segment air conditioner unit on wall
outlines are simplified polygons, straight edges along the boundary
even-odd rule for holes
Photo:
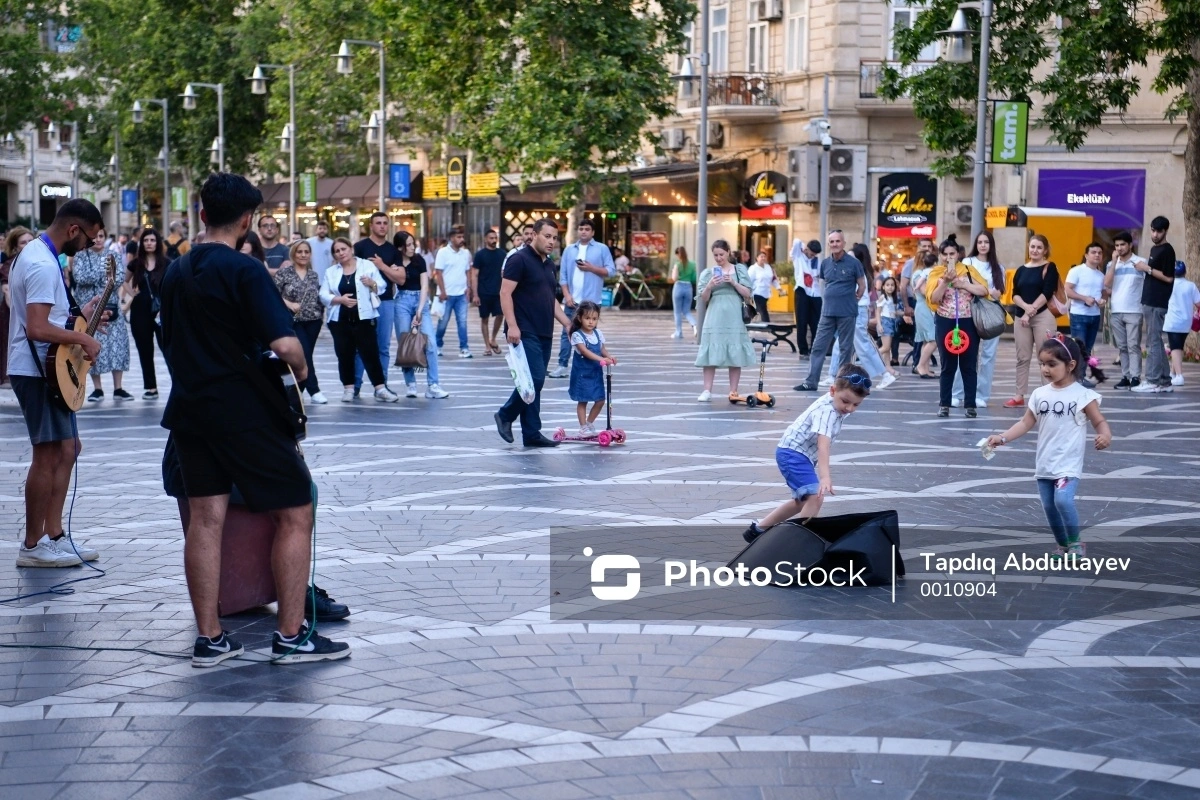
[[[660,138],[660,145],[663,150],[668,151],[676,151],[680,150],[684,147],[685,133],[683,129],[679,128],[664,128]]]
[[[811,146],[789,147],[788,154],[788,202],[809,203],[819,202],[820,186],[820,148]]]
[[[866,203],[867,189],[867,147],[863,145],[844,145],[833,147],[830,152],[829,197],[831,204],[850,205],[860,205]]]
[[[725,143],[725,129],[721,122],[708,122],[708,148],[722,148]],[[699,126],[697,126],[697,142],[699,139]]]
[[[965,227],[971,226],[973,219],[973,212],[972,203],[959,203],[955,209],[955,219],[958,225]]]
[[[754,17],[761,21],[777,21],[783,19],[783,0],[757,0]]]

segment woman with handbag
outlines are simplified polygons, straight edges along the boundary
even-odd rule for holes
[[[161,238],[154,229],[148,228],[143,230],[139,238],[136,257],[128,264],[124,289],[127,296],[132,297],[129,307],[129,327],[138,353],[143,379],[143,399],[154,399],[158,397],[154,355],[154,344],[157,339],[159,349],[162,350],[162,333],[159,321],[159,290],[169,262]]]
[[[1005,270],[999,261],[993,236],[989,231],[983,231],[977,237],[968,256],[962,263],[973,268],[983,277],[988,290],[988,301],[998,301],[1005,291]],[[980,341],[977,375],[976,407],[986,408],[990,397],[995,368],[995,360],[1000,337],[987,338]],[[951,406],[960,407],[963,401],[964,389],[961,374],[955,373]],[[979,326],[973,310],[973,321]],[[973,307],[977,309],[979,304],[973,301]],[[997,306],[1002,315],[1004,310]]]
[[[307,240],[300,240],[291,244],[287,263],[275,272],[274,281],[286,306],[294,314],[294,330],[301,344],[308,367],[308,378],[302,388],[307,391],[311,402],[318,405],[326,404],[328,400],[320,390],[313,359],[313,352],[321,329],[324,311],[320,297],[321,280],[312,266],[312,248]]]
[[[439,368],[434,326],[430,312],[430,281],[426,262],[417,252],[415,237],[406,231],[399,231],[394,238],[394,244],[400,255],[400,262],[394,267],[393,272],[404,272],[404,281],[396,281],[395,310],[394,322],[397,339],[397,355],[395,365],[403,367],[407,397],[417,397],[415,366],[423,366],[426,370],[427,388],[424,395],[428,399],[443,399],[451,396],[439,386]]]
[[[969,418],[977,417],[976,400],[978,355],[980,340],[972,318],[972,298],[986,296],[988,292],[983,276],[975,269],[959,261],[960,253],[956,239],[952,234],[940,247],[945,264],[932,269],[926,281],[926,303],[935,313],[935,336],[941,360],[939,417],[949,417],[955,373],[961,371],[964,387],[965,415]]]
[[[729,398],[739,398],[738,387],[742,368],[754,366],[755,355],[746,326],[745,312],[751,293],[751,284],[746,268],[731,261],[731,248],[725,240],[716,240],[711,249],[715,265],[702,271],[699,280],[699,298],[707,304],[700,333],[699,351],[694,365],[703,368],[704,389],[697,399],[701,402],[710,401],[717,368],[729,368]]]
[[[1004,403],[1005,408],[1023,408],[1028,390],[1030,368],[1035,348],[1056,330],[1056,318],[1049,305],[1059,289],[1059,275],[1056,265],[1048,260],[1050,249],[1048,239],[1040,234],[1033,234],[1028,244],[1028,262],[1017,269],[1013,277],[1012,306],[1007,310],[1014,318],[1014,336],[1016,347],[1016,394]]]
[[[377,318],[378,292],[384,281],[374,264],[355,256],[352,245],[348,239],[339,236],[331,247],[335,263],[325,273],[319,295],[322,304],[329,308],[328,325],[333,338],[340,379],[344,389],[342,402],[353,402],[355,395],[354,389],[355,355],[359,356],[374,387],[374,398],[380,402],[395,402],[400,398],[387,388],[381,364],[375,327]]]

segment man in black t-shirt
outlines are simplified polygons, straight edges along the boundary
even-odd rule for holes
[[[1170,220],[1160,215],[1151,220],[1151,238],[1153,245],[1147,262],[1138,262],[1134,267],[1145,274],[1141,297],[1143,324],[1147,354],[1144,381],[1131,391],[1142,393],[1173,392],[1163,342],[1163,331],[1165,315],[1172,292],[1175,278],[1176,254],[1171,244],[1166,242]]]
[[[354,243],[355,256],[372,262],[385,278],[386,285],[379,294],[380,301],[375,322],[378,349],[386,387],[391,360],[390,347],[395,319],[394,285],[406,281],[404,270],[395,267],[401,260],[398,251],[388,238],[389,218],[385,212],[375,211],[370,218],[369,236]],[[362,384],[363,366],[360,358],[355,356],[355,395],[359,393]]]
[[[262,204],[262,194],[241,176],[221,172],[208,177],[201,190],[202,213],[208,240],[168,266],[160,288],[164,355],[172,375],[172,389],[161,424],[172,432],[190,512],[183,561],[199,634],[193,650],[193,667],[209,667],[245,652],[221,627],[218,611],[223,526],[233,484],[238,486],[250,510],[270,513],[276,525],[272,561],[279,606],[278,627],[273,637],[272,654],[282,663],[340,659],[349,655],[349,646],[315,634],[304,620],[314,512],[311,476],[286,425],[246,372],[257,368],[265,348],[290,366],[299,384],[307,378],[306,359],[292,326],[292,317],[268,273],[253,259],[240,252],[255,208]]]
[[[503,318],[503,312],[500,305],[500,294],[502,282],[502,270],[506,254],[498,248],[499,234],[494,230],[488,230],[485,234],[485,247],[476,252],[470,273],[473,302],[478,307],[485,346],[485,355],[501,353],[496,340]],[[488,321],[490,317],[493,322],[489,333]]]
[[[541,435],[540,398],[550,360],[556,321],[566,327],[571,323],[556,300],[557,282],[554,263],[550,255],[558,245],[558,227],[551,219],[543,218],[534,223],[532,240],[529,246],[513,251],[504,264],[500,299],[507,329],[507,341],[514,346],[522,343],[533,382],[536,397],[527,404],[516,389],[494,416],[498,432],[506,442],[513,442],[512,424],[519,417],[521,421],[523,444],[527,447],[556,447],[558,442]]]

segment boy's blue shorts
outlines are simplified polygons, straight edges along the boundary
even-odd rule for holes
[[[820,481],[813,463],[801,452],[787,448],[779,447],[776,451],[776,459],[777,465],[789,488],[794,499],[800,500],[819,493]]]

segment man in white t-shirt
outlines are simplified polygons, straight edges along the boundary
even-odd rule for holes
[[[1064,282],[1066,296],[1071,299],[1069,313],[1071,335],[1083,343],[1083,358],[1088,359],[1092,353],[1102,319],[1102,312],[1106,302],[1103,293],[1105,278],[1103,270],[1103,247],[1097,242],[1092,242],[1085,249],[1085,262],[1069,269]],[[1089,367],[1096,382],[1102,382],[1106,379],[1100,366]],[[1093,388],[1094,384],[1082,378],[1081,383],[1088,388]]]
[[[322,281],[325,271],[333,264],[332,253],[333,240],[328,237],[329,228],[327,223],[323,220],[316,223],[316,235],[307,239],[312,253],[312,267]]]
[[[616,275],[617,271],[612,253],[606,245],[594,240],[594,222],[584,217],[578,224],[576,241],[564,249],[560,266],[560,284],[563,296],[563,309],[568,319],[572,318],[579,303],[587,301],[600,304],[605,280]],[[569,376],[568,369],[573,348],[569,341],[565,327],[561,333],[557,367],[548,374],[552,378],[565,378]]]
[[[439,298],[445,305],[436,330],[436,343],[440,353],[451,313],[455,314],[460,352],[460,358],[468,359],[472,358],[468,343],[467,311],[473,299],[467,277],[471,266],[471,254],[465,246],[465,229],[460,224],[452,227],[448,244],[438,251],[434,267],[434,278],[438,286]]]
[[[819,275],[821,243],[815,239],[800,247],[798,254],[794,246],[792,255],[793,267],[796,278],[796,290],[794,294],[795,311],[794,315],[797,328],[798,353],[801,358],[811,355],[811,342],[815,340],[822,309],[822,291]]]
[[[1140,344],[1142,329],[1141,295],[1145,274],[1136,267],[1146,260],[1132,252],[1132,234],[1124,230],[1114,237],[1114,253],[1104,278],[1104,291],[1109,296],[1110,326],[1114,344],[1119,354],[1122,378],[1113,388],[1130,389],[1140,384],[1141,368],[1141,357]]]
[[[25,533],[16,561],[18,567],[68,567],[98,558],[98,552],[64,539],[63,509],[74,463],[81,448],[74,414],[53,399],[46,373],[46,359],[51,344],[82,346],[89,362],[96,363],[101,347],[94,337],[65,328],[74,304],[68,293],[65,276],[59,265],[59,255],[70,257],[91,246],[103,227],[103,219],[94,204],[78,198],[63,203],[50,227],[26,246],[13,264],[10,274],[11,315],[8,336],[8,373],[25,421],[34,452],[25,485]],[[83,317],[90,318],[100,301],[99,295],[82,308]]]

